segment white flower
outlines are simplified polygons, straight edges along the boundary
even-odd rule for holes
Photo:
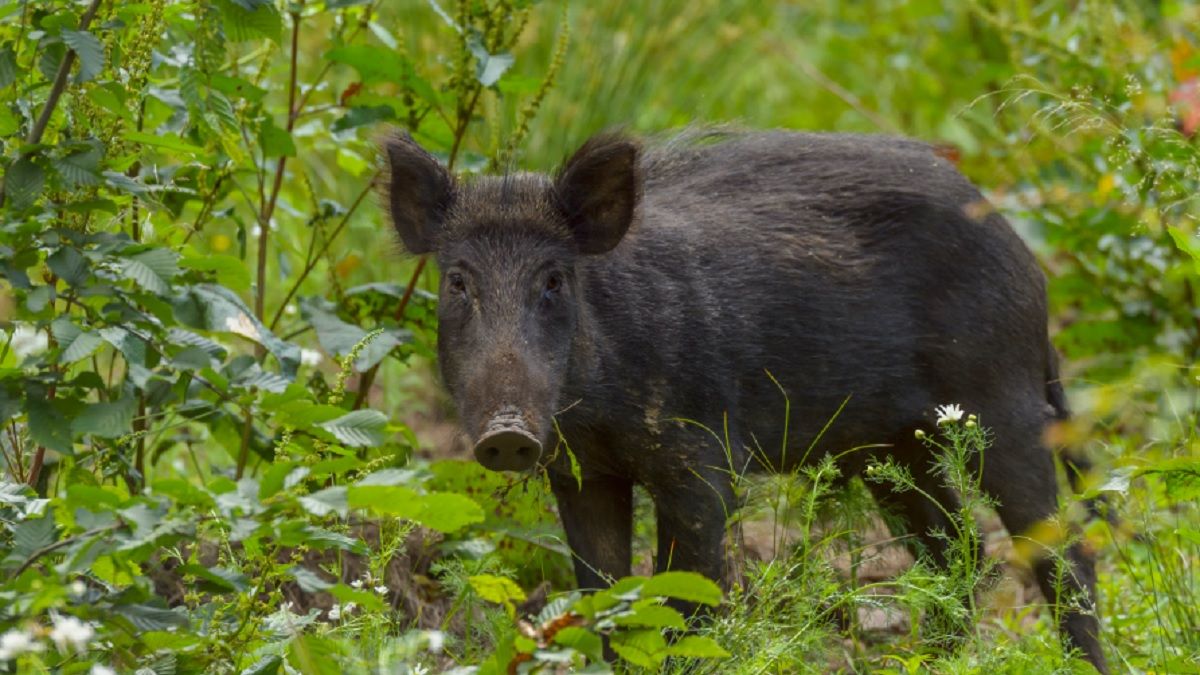
[[[349,584],[356,589],[360,589],[363,587],[364,583],[362,579],[356,579]]]
[[[386,595],[390,589],[385,585],[379,585],[374,587],[375,592],[381,595]]]
[[[441,631],[428,631],[426,635],[428,642],[428,650],[432,653],[440,653],[444,647],[445,639],[445,634]]]
[[[316,366],[321,362],[322,356],[321,352],[311,349],[301,348],[300,360],[303,365],[310,366]]]
[[[54,627],[49,636],[60,652],[66,652],[69,648],[77,652],[84,652],[95,634],[93,627],[73,616],[57,616],[53,617]]]
[[[935,411],[937,415],[937,424],[942,425],[954,422],[958,422],[962,419],[964,412],[958,404],[945,404],[947,405],[938,406]]]
[[[80,596],[84,595],[87,589],[85,584],[80,580],[76,580],[71,583],[70,588],[72,595],[76,596]]]
[[[332,621],[338,621],[341,617],[342,609],[340,605],[335,603],[327,612],[328,619]]]
[[[11,629],[0,636],[0,661],[12,660],[23,654],[40,652],[45,650],[45,645],[35,641],[31,633],[17,629]]]
[[[98,664],[94,664],[88,675],[117,675],[116,671],[110,667]]]
[[[22,358],[43,352],[48,349],[48,337],[45,331],[38,330],[32,326],[23,323],[17,325],[14,330],[11,341],[11,348],[18,358]]]
[[[349,602],[344,605],[343,610],[346,614],[353,612],[357,608],[357,604],[354,602]]]

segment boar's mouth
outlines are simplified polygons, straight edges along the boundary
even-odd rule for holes
[[[542,444],[534,434],[524,416],[517,409],[505,408],[493,415],[486,425],[483,432],[476,442],[474,448],[475,457],[485,468],[495,471],[523,471],[531,469],[536,465],[542,454]]]

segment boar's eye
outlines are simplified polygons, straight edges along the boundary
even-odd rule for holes
[[[544,289],[544,296],[550,296],[556,294],[560,291],[563,283],[561,275],[556,272],[552,272],[546,279]]]
[[[456,272],[453,272],[448,275],[447,280],[448,287],[451,292],[456,295],[465,295],[466,291],[465,282],[462,275]]]

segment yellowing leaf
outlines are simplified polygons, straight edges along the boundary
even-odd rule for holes
[[[470,585],[480,597],[486,601],[502,605],[510,617],[515,614],[515,605],[525,600],[526,596],[523,590],[514,582],[508,578],[491,575],[476,575],[468,578]]]

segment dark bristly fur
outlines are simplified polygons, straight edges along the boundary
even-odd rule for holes
[[[722,577],[722,533],[734,505],[729,466],[789,470],[802,461],[874,443],[884,448],[846,454],[841,466],[848,476],[863,470],[870,452],[892,456],[909,467],[921,488],[953,513],[959,499],[929,472],[930,458],[913,431],[932,428],[935,405],[958,402],[995,432],[981,477],[1010,533],[1024,534],[1057,512],[1054,460],[1041,438],[1046,424],[1067,411],[1048,337],[1044,277],[1030,251],[965,178],[921,142],[894,138],[776,132],[703,134],[644,152],[630,139],[610,134],[588,141],[554,178],[529,175],[456,183],[408,138],[390,140],[391,206],[400,236],[416,252],[435,251],[444,276],[439,307],[441,369],[468,433],[483,439],[487,430],[513,430],[524,454],[536,440],[553,448],[554,418],[583,470],[581,489],[562,455],[544,457],[583,588],[629,574],[633,483],[645,485],[656,503],[660,565]],[[1057,581],[1050,557],[1035,565],[1046,597],[1062,601],[1063,633],[1099,669],[1105,668],[1092,612],[1095,570],[1086,549],[1075,544],[1066,550],[1065,598],[1056,598]],[[875,497],[905,520],[918,545],[936,561],[945,562],[946,542],[931,532],[952,529],[942,510],[921,497],[874,486]],[[537,453],[493,459],[478,455],[489,467],[531,467]],[[784,399],[768,372],[782,385],[792,406],[792,425],[783,448]],[[679,418],[729,432],[731,459],[710,433]],[[844,402],[845,407],[809,454],[809,445]]]

